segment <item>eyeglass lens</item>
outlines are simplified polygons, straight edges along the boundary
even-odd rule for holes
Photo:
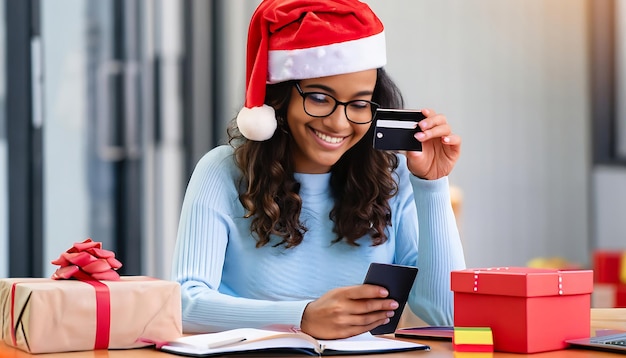
[[[373,114],[377,106],[375,103],[364,100],[354,100],[346,102],[341,102],[330,95],[319,92],[302,92],[299,86],[297,86],[298,92],[302,95],[304,102],[304,109],[307,114],[316,117],[325,117],[331,115],[339,105],[343,105],[347,119],[355,123],[365,124],[371,122],[373,117]]]

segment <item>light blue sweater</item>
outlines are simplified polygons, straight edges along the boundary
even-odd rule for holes
[[[447,177],[432,181],[422,180],[411,175],[406,166],[406,157],[399,155],[400,164],[397,170],[399,191],[391,200],[392,226],[388,228],[388,242],[378,246],[371,246],[369,236],[359,240],[360,246],[354,247],[342,242],[331,244],[335,237],[329,215],[333,205],[329,184],[330,174],[296,174],[294,178],[301,183],[300,194],[303,203],[300,219],[308,229],[301,244],[293,248],[273,247],[272,242],[258,249],[250,231],[250,219],[244,218],[245,211],[238,199],[238,181],[241,174],[234,162],[233,148],[222,145],[210,151],[199,161],[189,182],[182,209],[173,263],[173,279],[180,283],[182,291],[183,327],[185,332],[209,332],[242,327],[264,327],[278,325],[287,328],[298,328],[306,305],[335,287],[361,284],[371,262],[393,263],[419,267],[419,272],[408,302],[412,311],[429,324],[453,325],[453,297],[450,288],[450,270],[465,268],[463,252],[450,201]]]

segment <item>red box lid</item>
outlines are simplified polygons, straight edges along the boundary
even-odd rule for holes
[[[591,293],[593,289],[593,270],[567,270],[539,269],[523,267],[498,267],[494,268],[480,268],[451,271],[451,289],[456,292],[511,296],[527,297],[584,294]]]

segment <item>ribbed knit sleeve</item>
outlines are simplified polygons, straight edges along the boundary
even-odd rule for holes
[[[414,313],[426,322],[432,325],[453,325],[453,293],[450,286],[450,271],[465,268],[465,260],[463,250],[450,199],[448,178],[444,177],[437,180],[423,180],[411,175],[410,180],[412,185],[417,212],[419,227],[419,237],[417,265],[420,269],[412,295],[410,305]]]
[[[227,248],[230,240],[237,240],[240,232],[233,221],[233,217],[243,217],[243,211],[238,201],[237,186],[238,173],[232,161],[231,149],[227,147],[219,147],[210,152],[199,161],[190,180],[184,199],[173,260],[173,279],[181,284],[183,328],[185,332],[209,332],[241,327],[265,327],[271,324],[299,327],[301,317],[308,300],[277,301],[242,298],[220,292],[220,288]],[[248,235],[244,239],[254,244],[254,240],[250,237],[248,228]]]

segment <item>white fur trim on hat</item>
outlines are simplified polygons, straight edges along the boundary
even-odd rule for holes
[[[355,40],[309,48],[290,50],[270,50],[268,56],[268,70],[269,74],[268,83],[276,83],[288,80],[314,78],[355,72],[383,67],[386,63],[386,51],[384,31],[374,35]]]
[[[260,107],[246,108],[242,108],[238,114],[236,119],[238,128],[242,135],[251,140],[258,141],[262,141],[270,139],[273,135],[277,127],[277,123],[274,109],[270,106],[264,105]]]

